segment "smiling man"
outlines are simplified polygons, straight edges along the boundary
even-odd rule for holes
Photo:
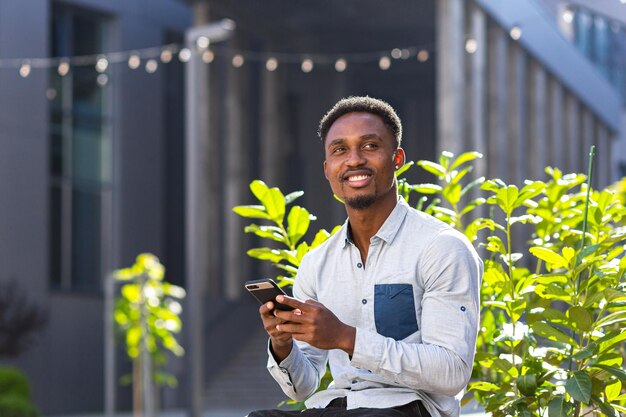
[[[325,151],[324,172],[333,192],[345,202],[348,219],[339,231],[322,245],[308,253],[303,259],[294,284],[294,298],[279,296],[276,301],[295,307],[294,311],[280,311],[270,302],[261,306],[260,315],[270,339],[268,369],[287,395],[296,400],[306,400],[307,410],[303,412],[272,410],[254,411],[248,417],[311,416],[459,416],[459,398],[471,375],[477,333],[482,263],[471,245],[463,235],[434,218],[410,208],[398,194],[395,173],[406,161],[401,147],[402,127],[398,116],[388,103],[368,97],[351,97],[340,101],[321,119],[319,133]],[[329,363],[334,382],[325,390],[315,393]]]

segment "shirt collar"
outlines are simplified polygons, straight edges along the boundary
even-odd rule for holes
[[[398,195],[397,204],[376,234],[373,236],[385,241],[388,245],[393,241],[408,211],[408,205],[402,196]],[[342,235],[341,237],[344,243],[343,247],[345,248],[348,244],[353,244],[352,236],[351,236],[349,224],[349,219],[346,220],[341,230]]]

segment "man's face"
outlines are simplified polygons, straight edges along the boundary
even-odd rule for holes
[[[404,151],[400,148],[395,148],[393,135],[379,116],[364,112],[354,112],[343,115],[334,122],[329,130],[324,144],[325,150],[324,171],[334,193],[350,207],[357,210],[367,209],[382,198],[396,198],[395,175],[395,165],[401,166],[404,162]]]

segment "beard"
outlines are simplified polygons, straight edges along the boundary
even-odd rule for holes
[[[369,195],[362,195],[351,198],[346,198],[345,202],[348,206],[355,210],[365,210],[371,206],[377,201],[377,197],[374,193]]]

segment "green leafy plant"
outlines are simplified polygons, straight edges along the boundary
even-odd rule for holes
[[[618,195],[609,189],[592,191],[584,174],[564,174],[557,168],[547,167],[545,181],[525,181],[521,187],[497,179],[471,178],[472,162],[483,156],[471,151],[457,156],[444,151],[437,162],[427,161],[406,164],[397,174],[401,175],[416,164],[437,178],[433,183],[411,184],[399,176],[399,193],[411,204],[460,230],[486,255],[481,298],[482,308],[480,329],[473,375],[464,403],[475,399],[494,416],[539,416],[558,417],[597,414],[612,416],[626,413],[626,395],[622,386],[625,381],[623,342],[626,338],[626,296],[624,244],[626,228],[622,226],[626,211]],[[289,271],[292,278],[299,264],[298,251],[289,249],[297,262],[275,249],[261,248],[248,252],[252,256],[271,261],[284,270],[284,260],[290,263]],[[246,230],[256,232],[257,228],[249,226]],[[263,202],[266,219],[269,211]]]
[[[40,415],[39,411],[31,402],[30,387],[26,376],[19,370],[13,367],[7,366],[0,366],[0,415],[4,417],[36,417]]]
[[[133,365],[132,376],[122,377],[122,383],[133,382],[135,409],[140,408],[144,389],[141,375],[142,361],[148,361],[153,382],[157,385],[166,385],[174,388],[177,384],[176,377],[164,371],[168,360],[168,352],[177,356],[183,356],[184,350],[176,338],[182,327],[181,315],[182,309],[180,301],[185,297],[185,289],[164,281],[165,269],[156,256],[149,254],[142,254],[137,257],[134,265],[114,272],[115,279],[122,283],[119,296],[115,302],[114,317],[118,332],[123,336],[127,354]]]

